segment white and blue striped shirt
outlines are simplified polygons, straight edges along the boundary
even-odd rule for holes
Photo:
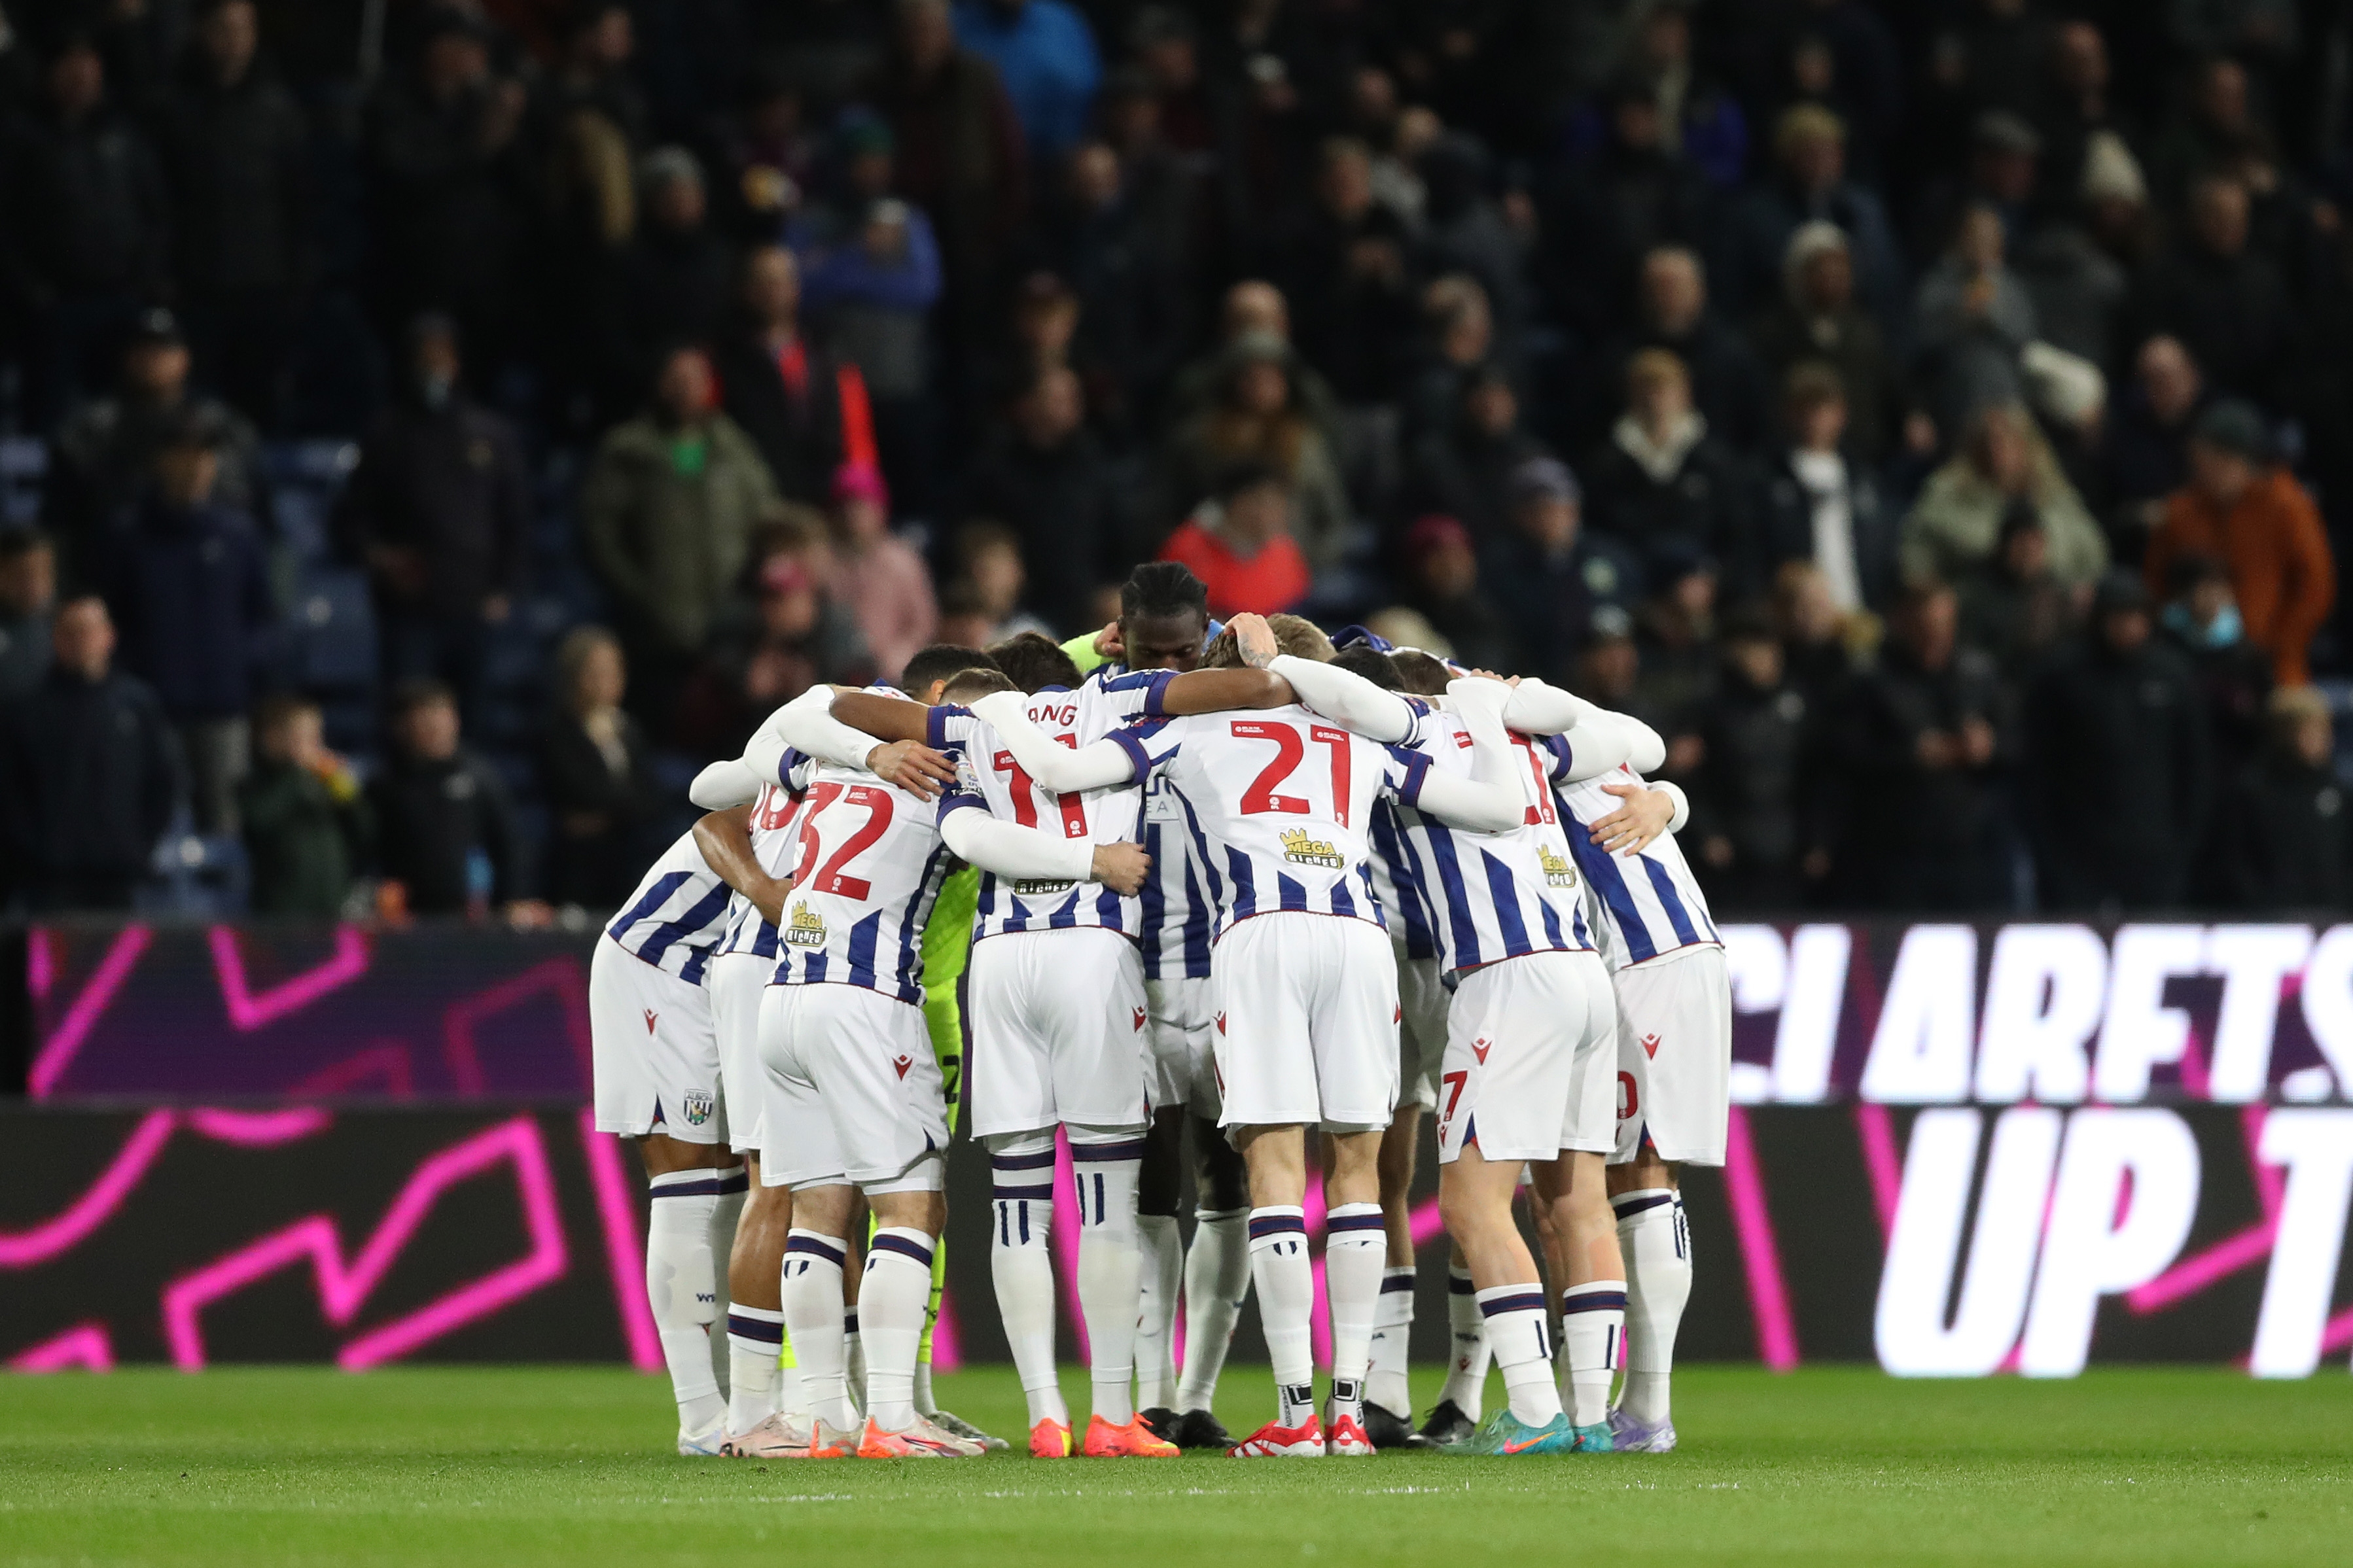
[[[806,798],[805,782],[810,766],[803,758],[797,770],[787,766],[788,776],[797,771],[803,787],[765,784],[755,801],[748,826],[752,856],[770,876],[789,879],[795,865],[799,832],[798,815]],[[746,952],[772,962],[776,956],[777,932],[750,900],[738,894],[732,900],[724,935],[715,952],[720,956]]]
[[[1483,834],[1457,830],[1407,805],[1396,805],[1393,845],[1384,857],[1394,859],[1398,914],[1409,928],[1409,956],[1436,956],[1450,973],[1535,952],[1592,951],[1594,944],[1583,913],[1577,873],[1552,788],[1571,769],[1570,747],[1556,736],[1534,740],[1514,733],[1512,739],[1525,765],[1514,771],[1523,803],[1523,825],[1507,833]],[[1470,732],[1453,714],[1441,712],[1430,716],[1417,749],[1444,772],[1469,774]],[[1427,921],[1430,954],[1414,953],[1411,929],[1415,921]]]
[[[957,762],[958,784],[939,801],[939,820],[960,809],[978,809],[1020,826],[1098,845],[1127,841],[1136,824],[1141,793],[1133,785],[1059,795],[1039,785],[1021,768],[990,725],[964,707],[948,705],[929,710],[927,743]],[[973,940],[1015,931],[1097,927],[1134,937],[1140,921],[1138,902],[1094,881],[1035,881],[1007,878],[983,868],[978,882]],[[1029,722],[1062,744],[1076,746],[1083,701],[1079,693],[1055,687],[1029,695],[1025,705]]]
[[[1152,860],[1138,900],[1138,937],[1147,979],[1206,978],[1210,973],[1215,905],[1206,870],[1196,857],[1183,804],[1166,775],[1155,773],[1144,784],[1137,838]],[[1103,738],[1134,721],[1164,717],[1158,698],[1176,672],[1162,669],[1130,671],[1123,666],[1105,666],[1092,673],[1080,689],[1081,705],[1075,734],[1081,747]]]
[[[794,889],[786,904],[774,983],[783,984],[846,984],[870,989],[915,1006],[923,1000],[920,942],[942,883],[959,863],[940,838],[935,804],[860,771],[820,763],[809,773],[807,799],[800,814]]]
[[[652,866],[623,908],[607,927],[605,935],[635,956],[691,984],[701,984],[708,960],[723,936],[733,891],[707,864],[691,831],[677,839]]]
[[[1594,905],[1608,928],[1609,941],[1604,955],[1613,972],[1696,946],[1722,946],[1707,902],[1673,835],[1664,832],[1634,857],[1611,854],[1591,841],[1585,829],[1621,808],[1623,800],[1604,791],[1604,784],[1641,784],[1643,781],[1631,768],[1618,770],[1558,790],[1560,811],[1577,826],[1568,836],[1570,847],[1593,894]]]

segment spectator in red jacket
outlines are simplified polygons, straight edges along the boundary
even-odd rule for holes
[[[1168,537],[1160,558],[1185,563],[1208,587],[1211,615],[1221,619],[1242,611],[1269,614],[1293,608],[1304,599],[1313,582],[1305,559],[1291,531],[1291,489],[1282,476],[1271,467],[1250,463],[1229,470],[1214,497],[1205,501]]]

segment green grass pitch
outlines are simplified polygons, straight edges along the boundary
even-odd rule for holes
[[[456,1368],[346,1374],[301,1368],[0,1378],[0,1563],[449,1563],[616,1568],[651,1564],[1210,1563],[1624,1564],[1835,1563],[2353,1563],[2353,1382],[2337,1367],[2305,1384],[2261,1384],[2221,1371],[2102,1370],[2073,1382],[1897,1383],[1866,1371],[1697,1368],[1677,1374],[1677,1416],[1684,1448],[1674,1455],[1479,1461],[1400,1454],[1351,1463],[1242,1463],[1206,1455],[1176,1461],[754,1462],[677,1458],[663,1384],[615,1370]],[[944,1404],[1004,1434],[1019,1428],[1021,1400],[1010,1372],[993,1368],[940,1379]],[[1219,1411],[1239,1432],[1263,1415],[1265,1377],[1236,1374]]]

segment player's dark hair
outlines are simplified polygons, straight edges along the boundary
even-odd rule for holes
[[[1406,688],[1399,673],[1388,656],[1366,644],[1358,643],[1338,650],[1328,662],[1334,667],[1350,671],[1368,680],[1384,690],[1402,692]]]
[[[949,644],[934,644],[920,650],[909,659],[901,678],[900,688],[911,695],[919,696],[934,682],[950,679],[961,671],[973,668],[997,669],[993,658],[981,649]]]
[[[1401,648],[1391,652],[1387,658],[1400,681],[1400,689],[1415,695],[1432,697],[1444,694],[1452,675],[1441,660],[1421,649]]]
[[[997,668],[975,667],[963,669],[948,679],[943,689],[942,700],[963,704],[998,691],[1020,690],[1013,679]]]
[[[1074,662],[1060,645],[1039,631],[1026,630],[992,646],[987,652],[1019,690],[1030,694],[1050,687],[1077,688],[1082,679]]]
[[[1121,588],[1121,619],[1125,622],[1140,616],[1171,616],[1191,611],[1198,613],[1206,625],[1209,617],[1208,588],[1186,565],[1176,562],[1155,561],[1137,564]]]

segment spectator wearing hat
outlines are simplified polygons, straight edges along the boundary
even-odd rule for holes
[[[390,756],[367,784],[367,801],[377,827],[377,870],[394,888],[395,907],[413,915],[481,915],[519,901],[525,878],[511,795],[497,768],[464,744],[455,695],[437,683],[422,680],[395,688],[390,702]]]
[[[1482,547],[1508,532],[1513,476],[1528,461],[1551,456],[1544,444],[1522,426],[1518,395],[1500,368],[1490,365],[1474,372],[1461,383],[1460,407],[1447,427],[1427,431],[1414,442],[1409,457],[1406,487],[1411,504],[1457,519]]]
[[[2232,590],[2228,564],[2219,556],[2195,552],[2175,556],[2168,569],[2168,595],[2158,618],[2162,636],[2189,668],[2200,695],[2213,749],[2224,770],[2262,748],[2264,707],[2274,687],[2270,656],[2249,641]]]
[[[619,334],[613,371],[616,389],[635,389],[661,347],[673,342],[713,343],[720,334],[732,296],[734,263],[728,246],[712,225],[703,174],[696,156],[681,146],[663,146],[645,155],[636,171],[640,217],[619,259]]]
[[[1894,580],[1896,519],[1870,468],[1849,460],[1845,440],[1849,406],[1843,383],[1834,367],[1819,362],[1799,364],[1788,374],[1782,400],[1786,443],[1765,472],[1762,506],[1763,552],[1769,570],[1788,560],[1810,560],[1821,569],[1837,607],[1844,614],[1884,606]]]
[[[782,495],[798,503],[822,505],[845,456],[846,431],[866,402],[863,377],[858,367],[836,360],[804,331],[800,315],[801,280],[799,258],[782,244],[764,243],[746,251],[740,270],[735,321],[720,337],[713,354],[727,412],[756,444]]]
[[[1835,372],[1843,390],[1846,414],[1842,447],[1856,463],[1875,470],[1886,457],[1903,413],[1883,327],[1856,301],[1853,250],[1844,232],[1832,223],[1813,220],[1792,231],[1781,259],[1779,300],[1753,323],[1748,336],[1775,383],[1786,388],[1787,377],[1802,363],[1824,363]]]
[[[1514,626],[1482,589],[1479,555],[1469,531],[1455,518],[1432,512],[1416,521],[1404,536],[1402,552],[1407,575],[1409,602],[1451,647],[1457,660],[1472,668],[1498,671],[1514,671],[1525,668],[1525,654],[1513,635]]]
[[[882,680],[895,680],[909,658],[936,638],[938,613],[928,570],[917,550],[890,531],[890,495],[882,475],[870,464],[846,464],[835,479],[831,516],[834,559],[831,586],[856,621]]]
[[[38,98],[0,140],[0,213],[6,214],[0,251],[7,294],[26,330],[33,422],[47,429],[102,380],[104,361],[115,351],[142,300],[164,297],[170,282],[170,237],[165,184],[149,140],[111,98],[100,49],[85,34],[70,33],[47,61]]]
[[[2155,633],[2148,592],[2137,574],[2116,572],[2101,579],[2086,634],[2031,686],[2025,706],[2023,802],[2042,877],[2042,903],[2054,910],[2163,909],[2181,903],[2211,800],[2211,766],[2206,721],[2188,668]]]
[[[2219,556],[2228,566],[2232,588],[2248,640],[2271,655],[2275,680],[2284,687],[2309,683],[2308,648],[2312,637],[2325,623],[2336,598],[2335,570],[2327,535],[2313,498],[2274,458],[2261,416],[2249,404],[2228,398],[2209,408],[2195,423],[2189,447],[2189,482],[2171,495],[2146,559],[2146,577],[2153,589],[2166,583],[2173,560],[2192,551]]]
[[[386,679],[442,679],[473,708],[484,665],[486,627],[506,620],[522,583],[531,516],[531,489],[521,445],[510,425],[467,393],[456,321],[430,313],[410,324],[407,363],[396,400],[378,418],[361,447],[360,460],[340,498],[336,521],[344,550],[369,571]]]
[[[658,730],[667,724],[680,683],[706,642],[714,618],[738,586],[754,523],[779,502],[773,482],[751,439],[718,408],[714,377],[701,350],[681,346],[663,357],[645,411],[607,433],[581,484],[580,507],[585,554],[607,593],[632,672],[631,689],[638,714]]]
[[[1995,553],[2003,522],[2013,505],[2025,504],[2038,515],[2046,535],[2051,570],[2063,584],[2088,588],[2109,564],[2106,542],[2028,412],[2019,404],[1997,404],[1980,409],[1968,425],[1956,455],[1932,475],[1902,527],[1898,553],[1899,570],[1906,582],[1958,581]]]
[[[954,13],[955,42],[993,65],[1020,126],[1028,153],[1039,168],[1059,163],[1081,140],[1103,68],[1086,17],[1066,0],[961,0]]]
[[[1751,187],[1736,204],[1727,217],[1729,230],[1722,305],[1728,314],[1743,320],[1763,309],[1782,289],[1790,239],[1800,228],[1814,223],[1829,223],[1845,238],[1856,293],[1883,324],[1895,324],[1902,310],[1903,268],[1889,219],[1878,195],[1846,177],[1846,126],[1831,109],[1802,103],[1783,111],[1772,135],[1775,167],[1772,178]]]
[[[1165,542],[1158,558],[1185,564],[1207,587],[1210,616],[1220,620],[1243,611],[1268,614],[1294,609],[1306,596],[1313,584],[1308,561],[1292,532],[1293,488],[1281,473],[1265,464],[1238,462],[1221,477],[1215,489]]]
[[[37,687],[47,674],[52,652],[52,623],[57,603],[58,575],[54,547],[47,535],[30,527],[0,531],[0,708],[23,697]]]
[[[117,531],[126,526],[162,444],[193,414],[213,433],[216,460],[215,500],[248,512],[268,534],[271,518],[259,437],[250,423],[222,402],[190,390],[191,353],[180,323],[171,311],[156,309],[141,313],[123,353],[118,394],[83,405],[69,416],[51,445],[51,465],[42,499],[42,520],[58,543],[68,577],[84,587],[101,580]]]
[[[189,59],[160,120],[158,146],[172,195],[177,279],[207,378],[249,414],[268,419],[278,413],[278,380],[298,300],[316,271],[311,161],[305,119],[291,94],[259,58],[259,26],[253,0],[207,0],[201,9]]]
[[[1711,557],[1733,575],[1736,591],[1753,580],[1757,545],[1748,502],[1751,480],[1731,451],[1713,435],[1710,421],[1693,405],[1690,378],[1679,358],[1663,349],[1637,352],[1627,367],[1627,409],[1611,426],[1609,440],[1585,466],[1590,521],[1636,553],[1653,588],[1668,584],[1689,561]]]
[[[198,831],[212,834],[235,832],[235,795],[249,763],[249,713],[256,696],[272,681],[276,615],[263,547],[249,516],[216,500],[217,434],[201,414],[188,414],[155,454],[152,490],[140,506],[136,524],[113,555],[105,591],[115,625],[121,628],[122,665],[154,690],[187,758]]]
[[[93,595],[69,599],[58,607],[53,624],[53,662],[44,683],[0,712],[0,830],[10,851],[0,868],[21,893],[34,912],[124,911],[184,798],[185,787],[178,747],[153,689],[115,666],[115,632],[104,600]]]
[[[1482,552],[1482,579],[1519,647],[1523,669],[1557,682],[1569,679],[1571,663],[1600,610],[1612,607],[1623,612],[1641,601],[1646,587],[1638,557],[1618,540],[1583,527],[1583,496],[1576,477],[1565,464],[1546,456],[1521,463],[1510,476],[1506,527]]]
[[[2264,712],[2264,740],[2257,759],[2236,776],[2217,817],[2215,864],[2221,872],[2221,894],[2232,907],[2273,915],[2284,910],[2341,911],[2353,889],[2353,803],[2334,767],[2333,719],[2327,698],[2311,687],[2275,690]]]

